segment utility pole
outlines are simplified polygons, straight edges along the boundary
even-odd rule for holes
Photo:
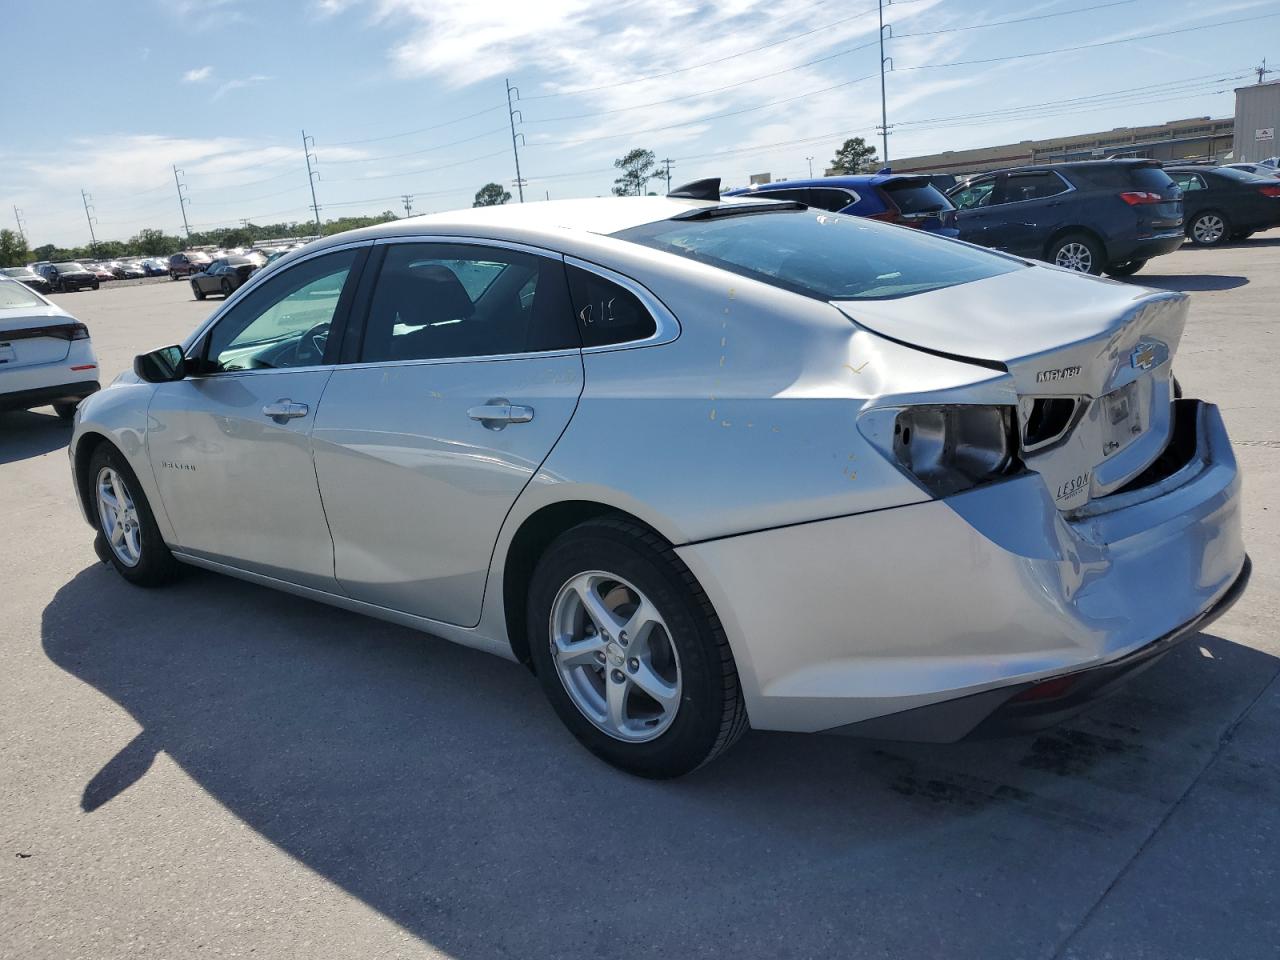
[[[308,137],[303,129],[302,138],[309,183],[312,199],[312,208],[314,213],[317,232],[317,236],[323,236],[323,231],[319,215],[320,208],[316,199],[315,182],[319,175],[318,170],[313,170],[312,163],[316,158],[310,151],[315,146],[314,137]]]
[[[666,192],[670,194],[671,186],[671,172],[673,161],[669,158],[664,158],[661,162],[664,166],[664,171],[662,175],[665,179],[666,183]]]
[[[414,195],[406,193],[402,195],[402,199],[405,211],[406,217],[412,216],[412,204]]]
[[[813,177],[813,163],[814,157],[808,156],[805,158],[808,162],[809,174],[809,178],[812,179]]]
[[[516,116],[520,113],[520,119],[523,123],[522,113],[518,110],[513,108],[513,102],[512,95],[514,90],[516,100],[520,99],[518,87],[512,87],[508,77],[505,81],[511,130],[516,176],[515,180],[518,190],[520,203],[524,203],[523,188],[524,182],[520,170],[517,137],[523,142],[523,134],[517,134],[515,128]]]
[[[889,164],[888,136],[890,128],[887,122],[887,107],[885,69],[886,61],[892,63],[891,58],[886,58],[884,50],[885,28],[883,13],[886,0],[879,0],[879,28],[880,70],[882,109],[882,122],[879,128],[882,134],[883,152],[883,164],[886,168]],[[890,25],[890,37],[892,37],[892,26]],[[893,0],[888,0],[890,6]]]
[[[179,176],[181,172],[174,164],[173,169],[185,231],[189,243],[191,238],[191,233],[186,213],[186,206],[190,201],[188,197],[184,195],[183,191],[185,185],[180,181]]]
[[[96,257],[96,237],[93,226],[95,219],[90,213],[92,206],[90,203],[91,198],[82,187],[82,199],[91,236],[91,249]]]
[[[1262,84],[1266,75],[1277,72],[1275,70],[1267,67],[1266,58],[1264,57],[1260,66],[1254,69],[1258,76],[1257,83]]]
[[[13,210],[18,229],[18,233],[24,248],[27,242],[25,232],[25,228],[20,209],[14,205]]]

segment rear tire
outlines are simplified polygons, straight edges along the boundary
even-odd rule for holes
[[[1104,272],[1109,276],[1116,278],[1120,278],[1132,276],[1145,266],[1148,261],[1146,258],[1126,261],[1118,264],[1112,264],[1105,268]]]
[[[1069,270],[1092,275],[1100,274],[1104,258],[1104,253],[1098,241],[1089,235],[1082,233],[1069,233],[1055,240],[1046,250],[1046,261]]]
[[[543,689],[560,719],[586,748],[608,763],[638,776],[659,779],[681,776],[712,760],[735,742],[748,726],[745,703],[729,643],[708,598],[672,547],[649,529],[620,518],[602,518],[578,525],[557,538],[538,561],[527,595],[530,653]],[[627,638],[624,626],[630,618],[636,635]],[[632,616],[649,610],[647,620]]]
[[[233,291],[233,287],[228,279],[225,278],[220,281],[220,290],[224,299],[230,296]]]
[[[78,406],[78,401],[53,402],[52,406],[57,416],[63,420],[71,420],[74,416],[76,410]]]
[[[1221,245],[1226,242],[1230,235],[1230,223],[1225,215],[1215,210],[1208,210],[1200,213],[1188,224],[1187,231],[1188,235],[1195,245],[1208,247]]]
[[[103,538],[108,560],[121,576],[132,584],[145,587],[161,586],[172,581],[179,574],[180,566],[163,540],[148,502],[135,474],[122,454],[111,443],[103,442],[94,451],[90,459],[88,477],[91,513],[99,536]],[[111,500],[121,508],[112,508]]]

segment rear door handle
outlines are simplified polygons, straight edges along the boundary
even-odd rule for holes
[[[470,418],[479,422],[491,429],[501,429],[510,423],[529,423],[535,415],[532,407],[512,404],[507,400],[499,398],[492,400],[485,404],[469,408],[467,412]]]
[[[309,411],[308,405],[303,403],[296,403],[286,399],[282,399],[275,402],[264,405],[262,409],[263,414],[279,423],[306,416]]]

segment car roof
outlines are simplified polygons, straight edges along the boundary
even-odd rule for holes
[[[925,181],[929,179],[929,175],[912,173],[849,174],[817,178],[800,178],[755,185],[740,189],[749,193],[770,191],[776,189],[825,187],[830,188],[878,186],[887,183],[900,180],[912,180]]]

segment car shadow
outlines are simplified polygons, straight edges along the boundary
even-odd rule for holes
[[[123,795],[164,751],[227,810],[280,849],[442,952],[457,958],[588,955],[773,956],[850,955],[921,956],[943,942],[954,955],[1027,956],[1032,944],[1009,933],[1009,905],[1019,903],[1019,928],[1051,942],[1084,914],[1113,874],[1146,837],[1172,797],[1180,796],[1247,701],[1247,681],[1276,672],[1275,658],[1215,637],[1198,637],[1083,718],[1037,736],[945,746],[858,742],[841,738],[752,732],[723,758],[683,780],[661,783],[631,778],[596,761],[562,729],[525,668],[414,632],[198,570],[163,592],[132,589],[99,563],[64,584],[42,614],[42,646],[51,661],[122,706],[143,729],[83,785],[78,805],[89,815]]]
[[[1248,277],[1233,275],[1215,275],[1197,274],[1175,275],[1140,274],[1131,278],[1127,278],[1127,282],[1135,285],[1187,292],[1200,292],[1232,290],[1248,284]]]
[[[0,465],[36,457],[66,446],[71,438],[71,424],[51,412],[19,411],[0,412]]]

